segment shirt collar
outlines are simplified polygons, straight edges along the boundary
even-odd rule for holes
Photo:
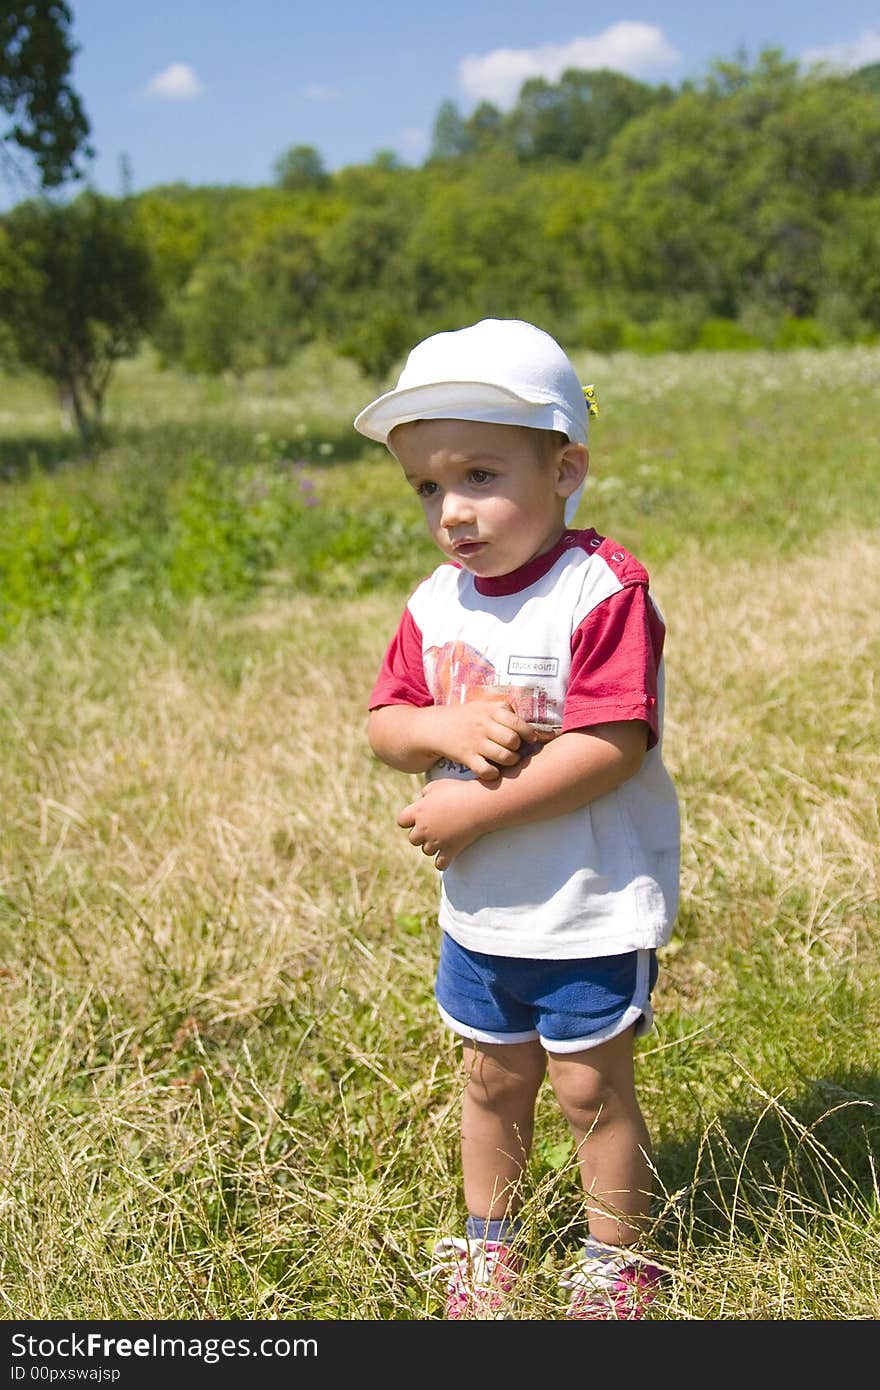
[[[481,595],[489,597],[509,595],[526,589],[546,575],[564,551],[577,543],[577,532],[566,529],[554,546],[549,550],[535,557],[524,565],[506,574],[493,577],[474,577],[475,590]]]

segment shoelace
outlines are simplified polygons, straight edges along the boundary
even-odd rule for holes
[[[562,1272],[559,1279],[560,1287],[572,1290],[567,1317],[619,1317],[640,1319],[657,1294],[659,1282],[663,1276],[663,1268],[629,1252],[610,1253],[607,1257],[591,1255],[585,1250],[573,1264]]]
[[[509,1248],[502,1244],[488,1243],[478,1239],[454,1238],[444,1238],[436,1244],[432,1252],[435,1262],[423,1277],[430,1278],[442,1273],[453,1277],[460,1272],[467,1272],[471,1277],[475,1286],[488,1285],[492,1282],[497,1266],[509,1252]],[[503,1286],[499,1280],[499,1287]]]
[[[477,1317],[504,1317],[505,1297],[513,1289],[518,1270],[513,1266],[510,1248],[502,1242],[487,1242],[478,1239],[446,1238],[437,1243],[433,1251],[435,1262],[429,1271],[430,1275],[442,1273],[447,1275],[446,1290],[446,1318],[454,1320]]]
[[[572,1265],[561,1272],[558,1282],[562,1288],[571,1289],[581,1288],[599,1292],[603,1290],[613,1291],[621,1273],[626,1267],[628,1262],[623,1256],[617,1255],[606,1258],[584,1254],[580,1255]]]

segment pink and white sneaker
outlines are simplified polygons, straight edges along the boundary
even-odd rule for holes
[[[437,1262],[428,1273],[448,1273],[445,1313],[446,1320],[499,1320],[509,1316],[513,1291],[522,1266],[521,1259],[506,1244],[474,1239],[445,1238],[435,1246],[433,1253]]]
[[[643,1318],[647,1307],[656,1298],[663,1272],[651,1263],[634,1258],[631,1251],[611,1252],[606,1256],[584,1251],[560,1277],[560,1286],[571,1291],[566,1315],[569,1319],[592,1320],[635,1320]]]

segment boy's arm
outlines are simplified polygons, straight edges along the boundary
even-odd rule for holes
[[[460,705],[428,705],[391,704],[370,711],[367,728],[368,741],[376,756],[399,771],[424,773],[442,757],[452,758],[475,773],[478,778],[493,782],[501,776],[500,767],[513,767],[519,762],[522,743],[534,742],[540,737],[531,725],[519,718],[505,701],[506,697],[500,692],[498,696],[472,700]]]
[[[543,748],[540,754],[507,771],[494,781],[441,779],[428,783],[419,799],[403,809],[397,823],[410,832],[408,838],[427,855],[436,856],[436,867],[445,869],[455,856],[487,832],[566,814],[615,789],[639,770],[646,750],[649,727],[639,719],[598,725],[561,734]]]

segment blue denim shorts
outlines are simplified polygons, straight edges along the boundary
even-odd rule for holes
[[[516,1043],[538,1039],[549,1052],[575,1052],[597,1046],[634,1025],[636,1037],[648,1032],[654,1024],[650,998],[657,976],[656,952],[648,949],[585,959],[541,960],[495,956],[467,950],[443,932],[434,993],[442,1019],[452,1030],[473,1041],[501,1044]]]

